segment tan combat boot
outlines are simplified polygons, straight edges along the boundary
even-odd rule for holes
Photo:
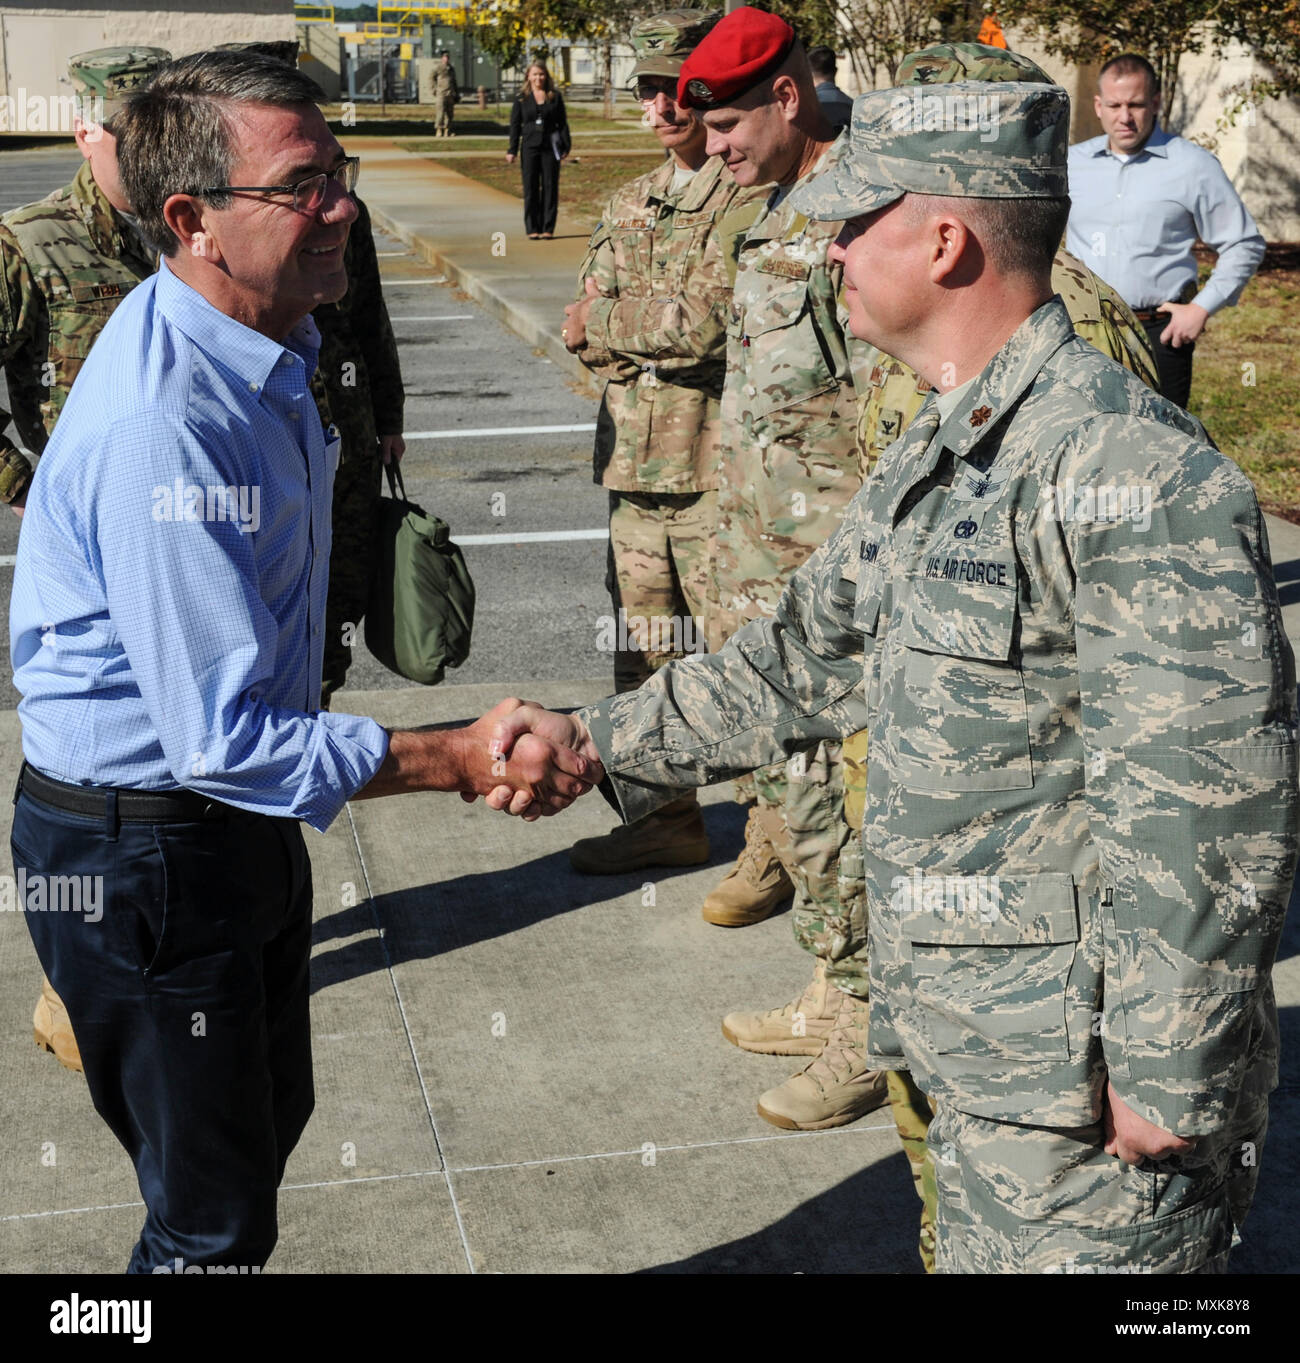
[[[720,884],[707,898],[702,908],[702,916],[707,922],[726,927],[737,927],[759,922],[771,915],[793,892],[793,885],[762,828],[757,809],[751,805],[745,832],[745,843],[736,864]]]
[[[722,1031],[725,1038],[740,1049],[765,1054],[814,1057],[820,1055],[840,1010],[840,992],[827,983],[825,962],[818,958],[812,980],[800,997],[783,1007],[762,1012],[731,1012],[722,1021]]]
[[[80,1073],[83,1067],[72,1027],[64,1004],[47,979],[43,977],[42,991],[33,1016],[34,1041],[38,1046],[54,1054],[62,1065]]]
[[[697,800],[693,794],[675,800],[630,825],[620,825],[604,835],[578,840],[569,851],[570,864],[580,873],[596,875],[614,875],[653,866],[690,866],[708,861],[710,846]]]
[[[780,1128],[796,1130],[819,1130],[849,1124],[888,1101],[886,1072],[869,1070],[866,1064],[868,1004],[832,987],[829,993],[840,996],[836,1019],[820,1055],[798,1074],[762,1095],[756,1108],[760,1116]]]

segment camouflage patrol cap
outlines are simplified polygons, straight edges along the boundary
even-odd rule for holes
[[[917,85],[868,92],[854,100],[848,145],[835,166],[790,194],[790,205],[813,220],[843,220],[874,212],[910,192],[941,196],[999,198],[1067,198],[1067,163],[1070,99],[1062,87],[1037,83],[960,81],[944,85],[942,93]]]
[[[943,84],[961,81],[1015,81],[1049,84],[1056,83],[1036,63],[1017,53],[1009,50],[975,42],[937,44],[906,55],[898,68],[894,83],[898,86],[916,84]]]
[[[296,40],[275,41],[235,42],[221,44],[214,50],[243,52],[266,56],[291,66],[297,66],[300,43]]]
[[[68,72],[84,114],[104,123],[116,113],[127,96],[147,83],[158,70],[173,59],[169,51],[160,48],[145,46],[99,48],[74,55],[68,60]]]
[[[684,61],[723,15],[721,10],[682,8],[660,13],[634,24],[629,36],[636,57],[631,79],[647,76],[677,77]]]

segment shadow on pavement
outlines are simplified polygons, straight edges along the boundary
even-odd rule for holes
[[[923,1272],[917,1245],[920,1209],[906,1156],[899,1150],[896,1155],[863,1168],[757,1233],[717,1245],[690,1257],[641,1271],[652,1274],[736,1273],[831,1274]]]
[[[658,883],[702,868],[656,868],[615,876],[585,876],[572,871],[566,854],[560,851],[506,870],[494,869],[385,894],[317,919],[313,926],[314,946],[345,938],[357,938],[334,950],[315,955],[311,963],[312,992],[395,965],[426,959],[515,932],[545,920],[626,894],[652,875]],[[712,850],[708,866],[724,868],[734,860],[743,840],[745,809],[727,802],[702,808]],[[373,932],[378,925],[383,931],[386,957],[376,952]]]

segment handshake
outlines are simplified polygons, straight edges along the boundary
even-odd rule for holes
[[[481,794],[490,808],[530,820],[559,813],[601,781],[605,773],[597,751],[585,726],[577,717],[548,711],[538,705],[512,698],[501,702],[472,725],[454,732],[460,738],[463,781],[458,787],[463,799],[472,804]]]

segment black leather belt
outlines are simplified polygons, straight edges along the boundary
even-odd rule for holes
[[[123,822],[161,823],[221,820],[235,812],[232,807],[190,791],[146,791],[70,784],[49,777],[23,761],[14,795],[15,803],[20,792],[55,808],[78,814]]]
[[[1158,305],[1150,308],[1132,309],[1136,318],[1144,325],[1148,325],[1158,320],[1167,323],[1172,320],[1171,315],[1157,310]],[[1198,290],[1195,279],[1186,283],[1172,301],[1182,304],[1190,302],[1196,297]]]

